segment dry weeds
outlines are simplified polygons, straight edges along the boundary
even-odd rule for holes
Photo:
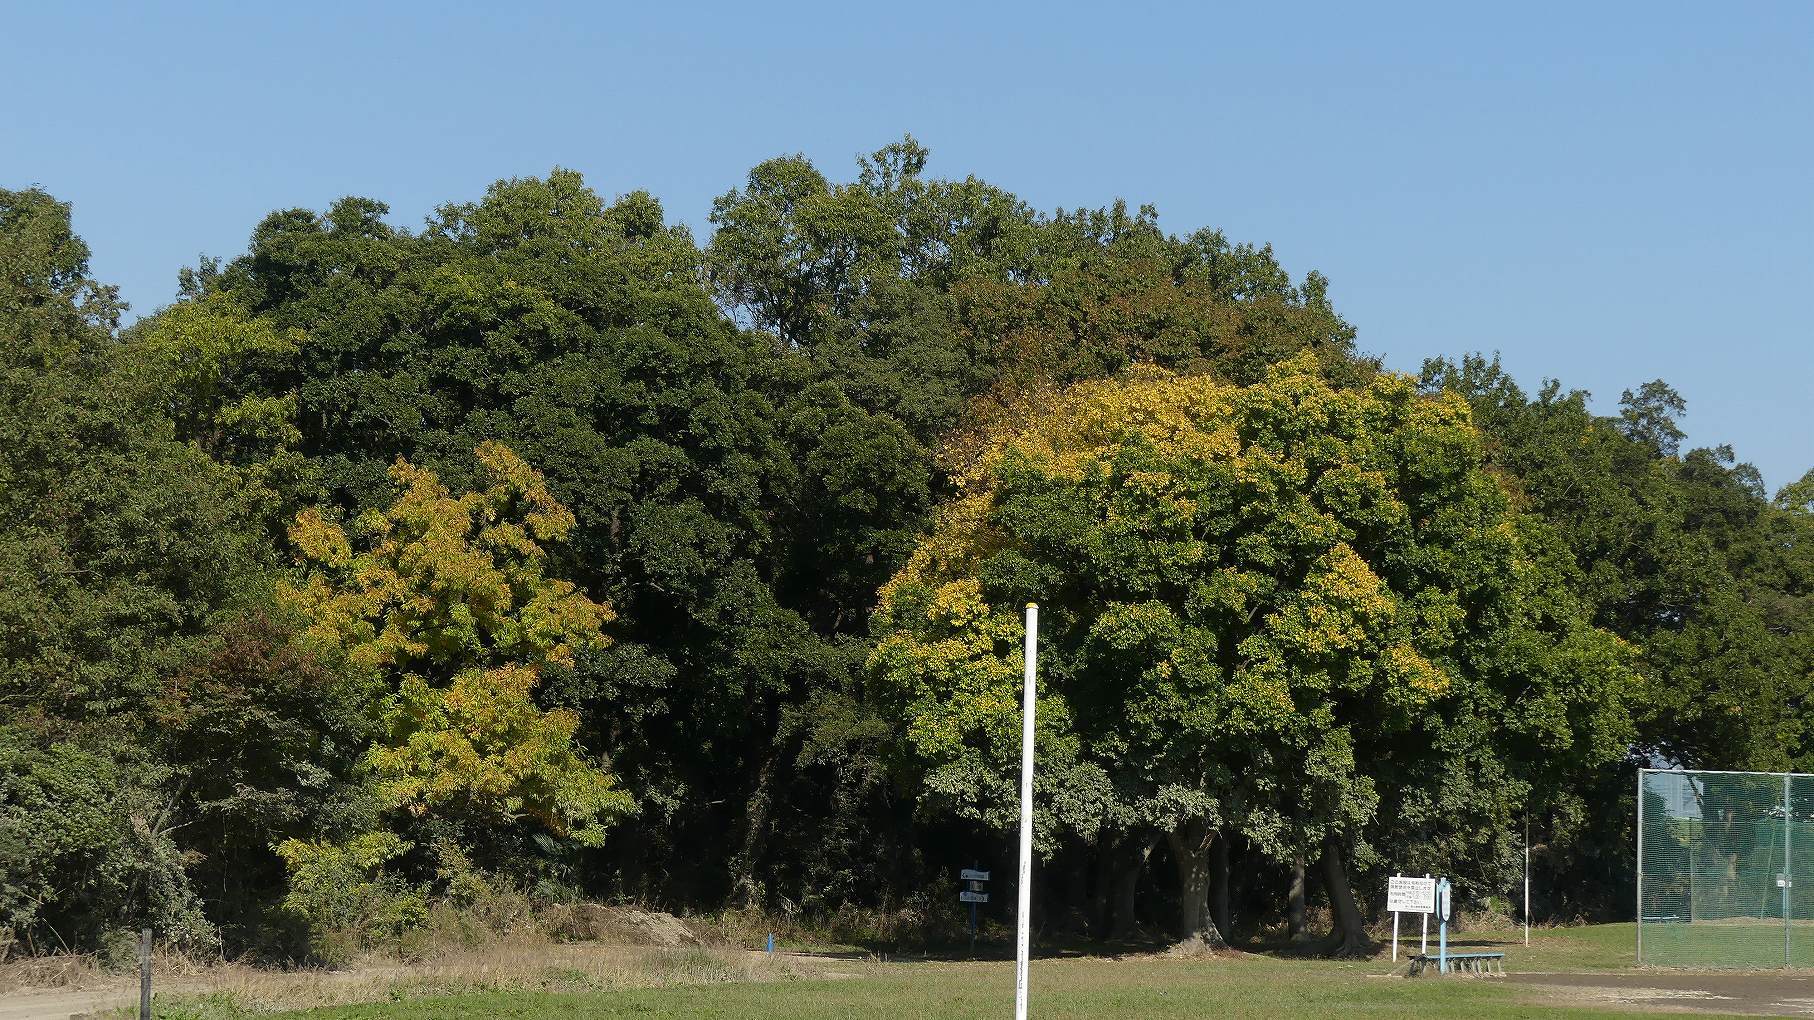
[[[758,981],[785,981],[818,974],[818,963],[734,948],[699,945],[638,945],[556,941],[538,932],[524,931],[478,946],[443,945],[420,961],[404,961],[394,955],[372,954],[343,969],[274,970],[235,963],[198,964],[177,956],[160,956],[154,966],[160,1002],[192,1002],[198,1015],[250,1013],[398,1000],[436,995],[502,990],[580,991]],[[50,988],[92,990],[100,997],[135,983],[132,975],[105,972],[92,957],[69,955],[16,961],[0,966],[0,993]],[[657,918],[631,925],[664,940],[698,939]]]

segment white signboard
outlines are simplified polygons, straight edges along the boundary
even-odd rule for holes
[[[990,881],[990,872],[985,870],[963,869],[960,872],[960,880],[965,881]]]
[[[989,902],[989,894],[985,892],[975,892],[966,890],[959,893],[959,901],[965,903],[985,903]]]
[[[1387,910],[1393,912],[1428,913],[1435,911],[1435,891],[1436,883],[1433,878],[1405,877],[1393,877],[1389,879]]]

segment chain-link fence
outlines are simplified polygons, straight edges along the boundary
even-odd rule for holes
[[[1794,774],[1640,770],[1638,788],[1638,960],[1640,964],[1705,967],[1814,967],[1814,776]]]

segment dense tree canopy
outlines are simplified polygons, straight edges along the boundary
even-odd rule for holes
[[[1476,902],[1503,888],[1514,830],[1530,817],[1555,888],[1598,891],[1546,904],[1553,914],[1606,912],[1623,893],[1630,764],[1814,769],[1814,473],[1771,496],[1729,449],[1681,451],[1683,400],[1661,381],[1635,387],[1612,418],[1553,384],[1531,399],[1484,359],[1431,363],[1420,388],[1361,356],[1319,273],[1288,274],[1268,247],[1161,230],[1156,211],[1123,203],[1042,213],[993,183],[937,178],[910,137],[859,160],[854,180],[835,181],[799,155],[764,161],[716,202],[704,247],[643,191],[606,202],[572,171],[504,181],[405,230],[369,197],[265,216],[241,255],[181,270],[174,303],[125,327],[117,294],[92,278],[68,208],[40,190],[0,191],[0,950],[103,946],[147,920],[174,941],[279,959],[340,959],[491,889],[543,897],[622,896],[684,909],[895,910],[935,923],[952,869],[1009,854],[1020,604],[1043,604],[1039,899],[1049,928],[1119,939],[1159,926],[1196,938],[1249,937],[1322,895],[1351,949],[1386,869],[1446,870]]]
[[[1493,440],[1491,456],[1504,469],[1531,510],[1554,521],[1584,573],[1580,591],[1601,625],[1637,644],[1656,683],[1642,722],[1645,750],[1664,761],[1702,768],[1804,770],[1814,764],[1814,737],[1808,714],[1814,681],[1814,519],[1793,507],[1793,486],[1772,506],[1754,469],[1737,461],[1731,448],[1697,449],[1679,455],[1681,398],[1660,380],[1625,394],[1619,419],[1596,419],[1586,408],[1586,394],[1549,384],[1531,400],[1492,362],[1471,356],[1460,363],[1434,362],[1425,368],[1425,383],[1467,395]]]
[[[1592,629],[1565,584],[1568,570],[1481,467],[1481,445],[1461,400],[1419,398],[1408,379],[1381,374],[1365,387],[1338,391],[1299,358],[1245,389],[1198,377],[1151,376],[1081,385],[985,453],[932,537],[882,593],[885,636],[874,655],[880,680],[905,720],[907,742],[926,769],[925,795],[989,823],[1007,821],[1019,755],[1013,638],[1020,604],[1037,599],[1046,620],[1042,750],[1054,835],[1068,831],[1091,841],[1136,829],[1166,833],[1181,876],[1180,936],[1207,934],[1208,853],[1221,832],[1241,832],[1256,849],[1279,858],[1322,853],[1348,940],[1365,940],[1341,862],[1353,855],[1374,859],[1374,839],[1395,837],[1389,817],[1421,816],[1424,842],[1442,838],[1445,824],[1471,832],[1504,828],[1534,779],[1596,769],[1621,756],[1630,738],[1625,709],[1635,681],[1614,638]]]
[[[546,669],[573,669],[578,654],[609,643],[601,629],[614,615],[563,580],[547,578],[544,543],[561,540],[573,529],[573,515],[551,497],[541,476],[505,447],[489,442],[476,450],[486,488],[455,497],[430,473],[399,460],[391,472],[400,490],[394,506],[360,516],[358,548],[345,530],[312,509],[299,515],[290,535],[309,571],[299,585],[285,585],[279,595],[309,621],[307,637],[343,654],[351,668],[375,680],[385,692],[385,736],[367,755],[383,804],[418,816],[455,810],[468,814],[468,825],[495,826],[527,817],[589,846],[601,843],[605,825],[631,806],[610,775],[586,760],[571,743],[579,721],[571,710],[542,711],[532,700]]]

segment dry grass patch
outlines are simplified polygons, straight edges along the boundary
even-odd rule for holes
[[[197,980],[171,981],[159,1014],[174,1017],[217,1017],[490,992],[588,992],[687,985],[794,980],[812,971],[800,962],[725,948],[609,945],[589,942],[559,943],[524,936],[479,947],[448,949],[417,963],[372,956],[342,970],[271,971],[230,964],[211,968]]]

